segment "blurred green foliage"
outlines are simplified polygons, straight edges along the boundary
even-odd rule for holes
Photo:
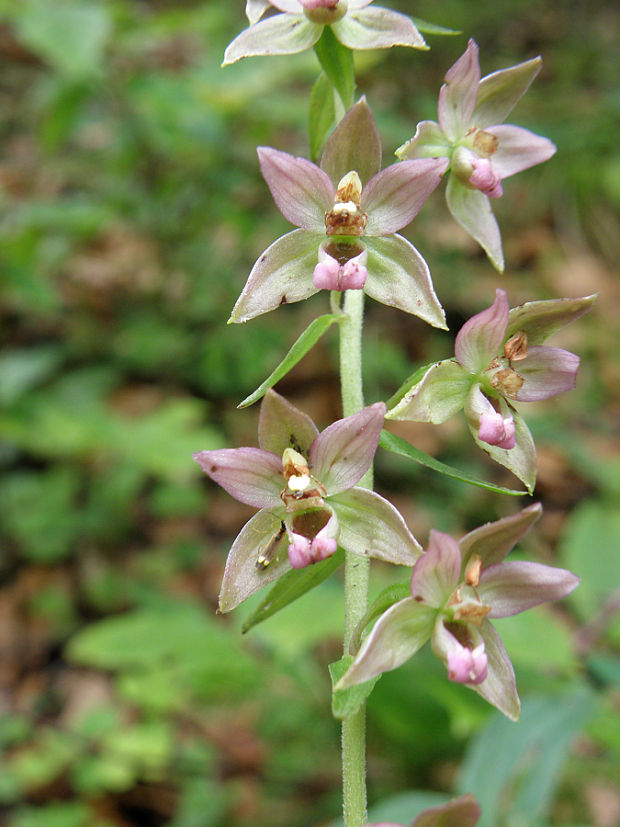
[[[254,147],[262,143],[307,156],[306,113],[318,66],[312,54],[219,67],[225,44],[245,25],[243,2],[148,0],[0,0],[0,127],[3,151],[0,163],[0,469],[0,818],[11,827],[250,827],[313,827],[330,824],[339,812],[339,731],[330,713],[329,663],[340,658],[341,590],[337,575],[243,637],[239,629],[262,595],[229,619],[214,616],[225,552],[248,513],[203,480],[191,452],[224,445],[255,444],[256,410],[237,413],[234,406],[263,381],[312,319],[329,309],[322,295],[239,327],[225,322],[257,254],[286,229],[259,174]],[[410,822],[416,812],[452,791],[471,789],[486,803],[488,827],[606,825],[597,796],[612,793],[620,751],[620,731],[613,718],[620,689],[618,601],[620,356],[615,331],[620,299],[610,271],[620,261],[617,54],[617,13],[608,3],[418,1],[415,15],[464,31],[462,38],[429,38],[431,53],[356,53],[359,87],[375,109],[387,161],[421,118],[434,116],[440,79],[472,35],[479,41],[484,73],[542,53],[545,67],[513,120],[551,137],[560,150],[552,162],[509,183],[497,209],[507,250],[510,302],[601,291],[597,316],[580,321],[562,342],[584,357],[578,393],[529,411],[541,458],[538,490],[546,516],[519,553],[575,569],[584,584],[560,609],[541,609],[499,624],[515,665],[525,710],[519,728],[499,719],[472,693],[446,682],[443,667],[425,650],[407,665],[380,678],[369,701],[370,785],[373,818]],[[519,506],[382,453],[377,460],[378,486],[398,503],[423,543],[431,525],[458,534]],[[480,253],[456,232],[437,193],[407,233],[427,257],[452,330],[487,304],[497,280]],[[389,396],[417,366],[452,353],[451,338],[372,303],[368,308],[365,380],[369,402]],[[334,327],[278,386],[325,424],[339,416]],[[511,487],[515,481],[478,454],[457,420],[440,429],[403,434],[422,449],[477,476]],[[407,575],[378,565],[373,577],[376,593]],[[409,1],[384,3],[410,13]]]

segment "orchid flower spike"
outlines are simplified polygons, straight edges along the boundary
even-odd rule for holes
[[[466,794],[439,806],[426,809],[417,816],[410,827],[475,827],[481,815],[480,807],[474,797],[470,794]],[[392,822],[383,822],[365,825],[367,827],[404,827]]]
[[[377,493],[355,486],[368,469],[376,451],[385,413],[385,404],[377,403],[331,425],[320,434],[311,419],[274,391],[268,390],[262,402],[259,423],[259,448],[248,447],[200,451],[193,456],[206,474],[239,501],[260,509],[241,530],[234,542],[227,560],[219,602],[221,612],[229,611],[259,589],[293,568],[301,568],[332,556],[338,546],[361,556],[373,557],[400,565],[413,565],[422,550],[395,507]]]
[[[291,54],[301,52],[312,47],[320,38],[325,27],[329,26],[337,39],[349,49],[360,50],[389,48],[395,46],[406,46],[421,49],[428,49],[422,36],[410,18],[402,14],[379,7],[368,8],[374,0],[269,0],[247,0],[246,13],[251,25],[235,38],[226,49],[223,65],[232,64],[244,58],[254,56]],[[260,20],[270,6],[281,13]]]
[[[261,170],[282,215],[299,228],[277,239],[258,259],[233,310],[230,322],[243,322],[287,303],[303,300],[322,289],[333,290],[362,289],[375,300],[418,316],[434,326],[445,329],[445,316],[433,289],[428,266],[418,251],[396,231],[410,223],[439,182],[448,164],[446,158],[426,159],[396,163],[381,171],[381,145],[372,113],[364,98],[352,107],[327,141],[319,167],[307,160],[267,147],[258,148]]]
[[[530,302],[509,311],[505,290],[498,289],[492,305],[466,322],[456,337],[454,359],[443,360],[430,366],[423,376],[385,416],[389,419],[442,423],[459,410],[464,409],[469,428],[476,443],[496,461],[510,470],[532,491],[536,481],[536,453],[531,433],[513,403],[544,400],[574,388],[580,359],[569,351],[541,344],[552,334],[590,309],[597,296]]]
[[[458,542],[448,535],[438,531],[431,531],[429,547],[415,564],[411,579],[411,595],[396,603],[381,616],[364,642],[349,669],[337,685],[337,689],[348,688],[401,665],[430,640],[433,651],[446,665],[449,679],[471,688],[513,721],[519,718],[520,706],[512,665],[500,638],[489,620],[515,615],[540,604],[565,597],[578,585],[579,579],[569,571],[532,562],[505,562],[504,558],[538,518],[543,510],[537,503],[514,515],[480,527],[467,534]]]
[[[424,121],[418,124],[415,136],[395,152],[400,159],[445,157],[450,159],[450,173],[446,193],[448,207],[455,220],[483,247],[494,266],[501,272],[505,269],[500,232],[489,201],[502,195],[502,179],[547,160],[555,153],[556,149],[551,141],[521,127],[501,124],[528,88],[540,70],[542,62],[539,57],[491,74],[481,79],[477,44],[471,39],[465,52],[447,73],[439,94],[438,122]]]

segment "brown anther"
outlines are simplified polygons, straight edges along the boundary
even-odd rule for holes
[[[477,554],[473,554],[467,564],[465,574],[465,581],[467,585],[474,588],[478,588],[482,566],[482,562],[481,557]]]
[[[325,213],[326,235],[339,235],[360,236],[364,233],[369,216],[361,210],[361,198],[362,186],[360,177],[356,171],[349,171],[340,181],[336,192],[334,205],[331,210]]]
[[[504,356],[511,362],[523,360],[527,357],[527,334],[523,331],[519,331],[508,339],[504,345]]]
[[[472,623],[479,627],[491,610],[491,607],[478,602],[471,602],[463,603],[454,611],[454,620]]]
[[[361,207],[361,196],[362,186],[359,174],[355,171],[349,171],[340,181],[336,192],[335,201],[337,203],[353,202],[357,207]]]
[[[504,396],[512,398],[516,397],[524,382],[524,378],[514,371],[508,368],[503,368],[496,372],[491,379],[491,385],[499,391]]]
[[[498,138],[494,135],[488,132],[482,130],[478,130],[473,140],[473,149],[480,157],[488,158],[494,154],[498,148],[499,142]]]
[[[310,477],[310,470],[306,460],[300,453],[291,448],[284,449],[282,457],[283,472],[286,479],[288,480],[293,476],[298,477],[306,475]]]

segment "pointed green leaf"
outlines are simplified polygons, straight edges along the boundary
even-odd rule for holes
[[[515,496],[520,496],[528,493],[527,491],[517,490],[495,485],[439,461],[419,450],[403,439],[383,429],[380,439],[381,447],[395,454],[411,459],[448,477],[498,493],[502,493]]]
[[[355,75],[353,53],[339,42],[329,26],[325,26],[321,37],[314,47],[315,52],[322,68],[331,83],[338,93],[346,110],[352,105],[355,86]]]
[[[333,87],[325,73],[321,73],[314,85],[311,93],[309,111],[309,132],[310,158],[315,161],[319,158],[321,149],[326,136],[335,119],[335,108]]]
[[[361,637],[364,630],[374,619],[385,612],[395,603],[410,595],[410,585],[408,581],[407,583],[392,585],[383,590],[375,600],[365,614],[355,629],[349,647],[349,651],[353,654],[358,651],[361,644]]]
[[[236,407],[241,408],[247,407],[262,398],[266,391],[272,387],[291,370],[316,343],[329,327],[335,322],[341,320],[341,314],[326,314],[313,320],[306,330],[296,340],[283,360],[260,386]]]
[[[456,30],[444,27],[410,15],[410,18],[418,29],[418,30],[424,34],[443,35],[457,35],[462,33],[460,30]]]
[[[356,713],[372,691],[377,681],[381,676],[379,675],[372,679],[354,686],[348,689],[333,690],[332,699],[332,714],[337,719],[342,720]],[[333,687],[338,683],[353,662],[353,656],[345,655],[340,660],[328,665]]]
[[[279,579],[266,597],[245,621],[242,627],[242,632],[245,633],[255,626],[273,615],[318,585],[330,576],[344,561],[344,551],[339,548],[332,556],[325,560],[302,569],[289,571]]]

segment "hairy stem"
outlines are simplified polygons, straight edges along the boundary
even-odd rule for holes
[[[360,827],[367,822],[366,795],[365,714],[365,704],[355,714],[343,720],[342,729],[343,805],[345,827]],[[345,292],[343,308],[346,317],[340,325],[340,365],[343,414],[348,416],[362,409],[364,405],[362,383],[362,333],[364,293],[360,290]],[[347,551],[345,562],[345,592],[344,653],[348,654],[350,640],[357,625],[366,612],[369,575],[369,561]],[[372,488],[372,467],[358,484],[368,488]]]

